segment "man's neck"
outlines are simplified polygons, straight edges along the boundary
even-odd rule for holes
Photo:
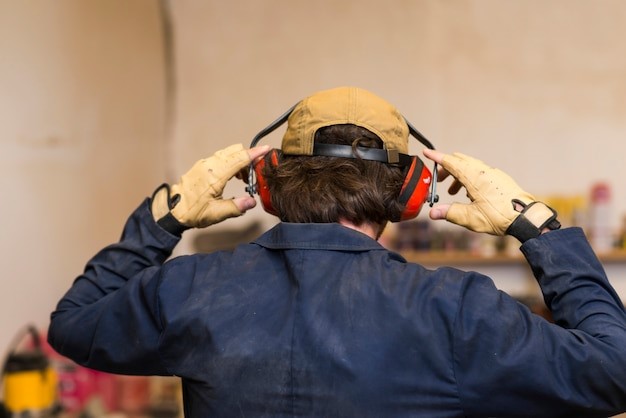
[[[375,240],[378,240],[383,231],[384,227],[380,227],[379,225],[370,223],[364,223],[358,226],[346,220],[342,219],[339,222],[341,225],[352,229],[362,233],[370,237]]]

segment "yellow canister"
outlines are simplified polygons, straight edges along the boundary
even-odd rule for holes
[[[7,359],[4,372],[4,405],[11,413],[18,413],[24,411],[41,411],[53,408],[56,402],[57,384],[58,379],[55,371],[49,364],[48,359],[40,352],[14,353]]]

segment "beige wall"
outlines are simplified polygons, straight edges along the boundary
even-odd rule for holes
[[[609,180],[614,189],[614,224],[626,209],[626,193],[623,188],[626,123],[626,43],[626,3],[619,0],[406,0],[234,1],[81,0],[38,1],[0,0],[0,147],[3,232],[0,241],[3,266],[0,347],[5,347],[14,332],[28,320],[46,325],[48,312],[94,251],[117,238],[126,215],[163,179],[173,180],[197,159],[233,142],[249,143],[255,133],[297,101],[316,90],[343,85],[357,85],[371,90],[397,105],[411,122],[442,150],[468,152],[506,169],[526,188],[538,194],[585,194],[594,180]],[[160,6],[169,5],[174,23],[176,92],[175,123],[169,136],[165,126],[167,106]],[[274,222],[258,209],[245,217],[218,226],[216,230],[244,227],[255,221]],[[230,186],[226,194],[242,193],[243,185]],[[188,251],[191,233],[179,251]]]
[[[540,0],[378,1],[374,0],[298,2],[276,0],[261,2],[177,2],[173,8],[177,24],[178,114],[175,141],[185,145],[175,161],[180,172],[202,153],[236,141],[248,142],[253,135],[295,101],[317,90],[347,84],[368,88],[396,104],[410,121],[442,150],[467,152],[505,168],[536,194],[563,193],[585,193],[593,181],[606,179],[613,184],[617,209],[626,210],[626,193],[621,188],[623,144],[626,133],[626,44],[620,40],[625,32],[626,4],[619,0]]]
[[[2,194],[0,248],[2,262],[0,324],[0,350],[4,351],[12,337],[29,321],[44,327],[57,300],[81,271],[88,257],[108,242],[118,239],[126,215],[164,177],[164,75],[160,19],[157,3],[150,0],[127,1],[121,0],[84,1],[80,0],[43,1],[0,0],[0,190]]]

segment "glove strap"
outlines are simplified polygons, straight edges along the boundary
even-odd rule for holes
[[[557,218],[557,212],[553,209],[542,202],[534,202],[527,204],[515,199],[511,203],[521,205],[523,208],[519,215],[506,230],[506,234],[510,235],[516,238],[522,243],[532,238],[537,238],[545,227],[552,230],[560,229],[561,225]]]
[[[167,203],[167,212],[157,220],[157,224],[162,228],[173,235],[180,237],[185,230],[189,229],[189,227],[181,223],[172,215],[171,211],[180,200],[180,195],[177,194],[171,198],[169,184],[164,183],[155,190],[152,196],[152,203],[151,208],[153,212],[153,216],[156,215],[156,209],[153,205],[161,203],[161,207],[165,205],[159,201],[162,199],[166,199]],[[164,208],[159,208],[160,212],[164,212]]]

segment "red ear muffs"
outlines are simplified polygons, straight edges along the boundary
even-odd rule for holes
[[[419,213],[424,203],[428,198],[431,185],[433,180],[431,172],[418,157],[412,155],[412,162],[408,169],[398,200],[404,207],[399,219],[393,221],[402,221],[415,218]]]
[[[407,171],[398,199],[403,208],[402,212],[399,218],[392,221],[401,221],[413,219],[418,215],[424,203],[427,199],[429,195],[431,183],[433,181],[431,172],[417,156],[411,156],[411,163]],[[279,163],[282,155],[281,150],[273,149],[268,153],[254,165],[254,169],[257,183],[257,192],[264,210],[268,213],[277,216],[278,215],[271,202],[271,195],[265,178],[263,172],[267,164],[275,168]]]
[[[263,174],[263,170],[267,164],[273,167],[277,166],[281,158],[281,150],[273,149],[268,153],[254,165],[255,174],[257,183],[257,192],[260,198],[263,207],[265,211],[273,215],[278,216],[271,203],[271,197],[267,182]]]

